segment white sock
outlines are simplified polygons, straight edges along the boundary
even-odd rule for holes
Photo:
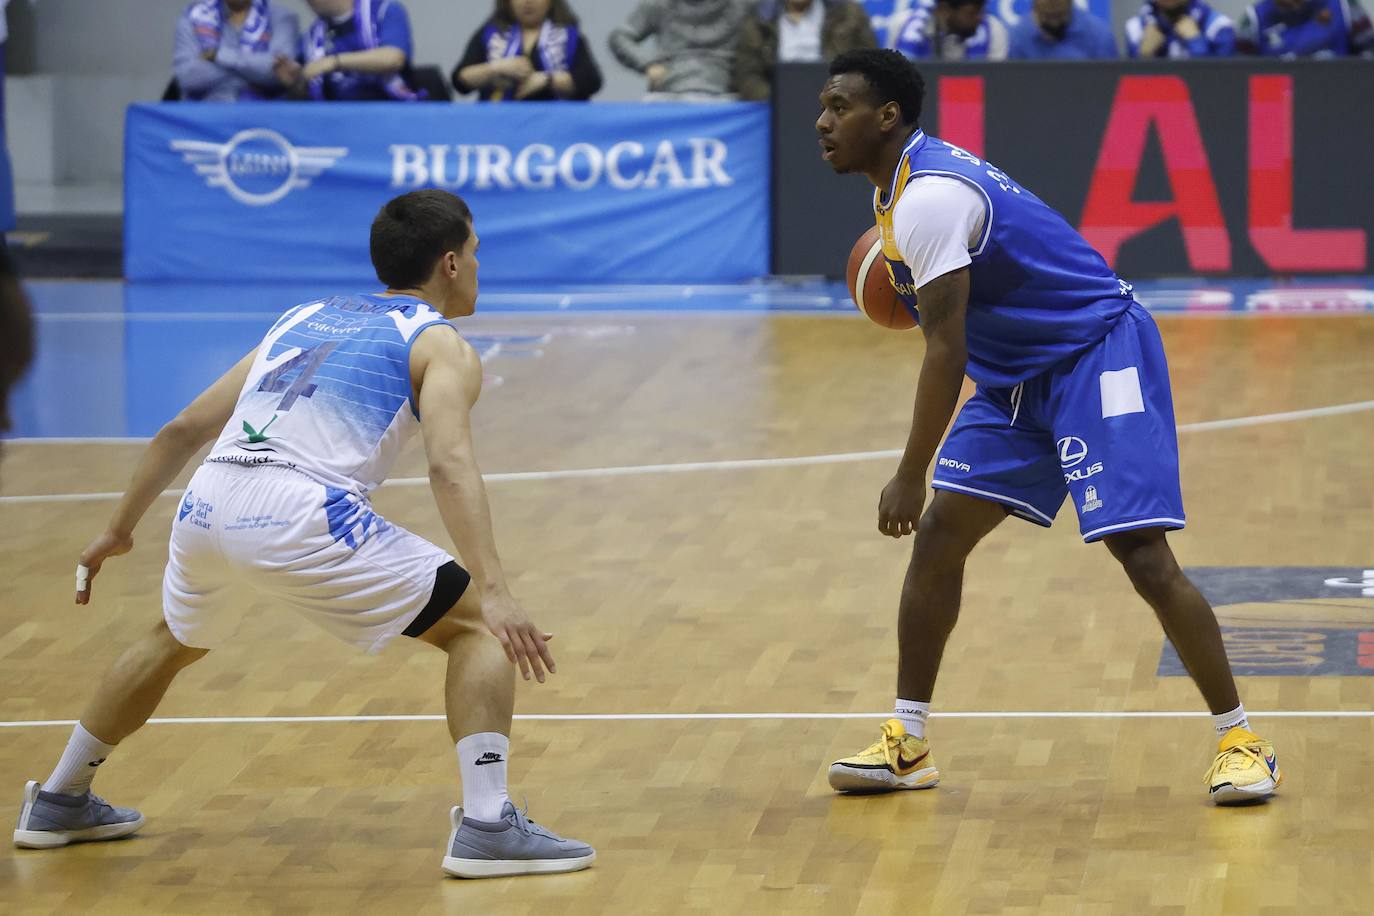
[[[464,816],[480,821],[498,822],[504,803],[509,800],[507,789],[507,760],[509,753],[509,738],[498,733],[486,732],[463,737],[456,745],[462,783]]]
[[[78,722],[74,729],[64,752],[54,770],[42,787],[42,791],[71,795],[81,795],[89,789],[97,768],[114,749],[114,745],[105,744],[91,734]]]
[[[926,725],[930,714],[930,704],[898,698],[895,702],[894,709],[894,717],[901,721],[908,734],[920,738],[925,738]]]
[[[1249,730],[1249,722],[1242,704],[1229,712],[1213,716],[1214,723],[1218,737],[1223,737],[1232,728],[1238,726]]]

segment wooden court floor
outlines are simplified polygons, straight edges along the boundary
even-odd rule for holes
[[[1259,728],[1276,742],[1287,780],[1274,803],[1235,811],[1208,807],[1201,782],[1215,744],[1201,703],[1186,678],[1157,676],[1163,637],[1103,548],[1082,546],[1068,508],[1049,532],[1010,519],[971,558],[964,607],[936,695],[937,714],[930,733],[945,782],[932,792],[840,799],[826,787],[825,764],[870,742],[894,692],[895,604],[910,544],[877,536],[874,507],[894,461],[861,457],[829,463],[714,466],[692,471],[495,480],[490,485],[500,545],[517,593],[553,632],[561,672],[547,686],[520,687],[517,712],[538,717],[675,713],[672,719],[535,719],[516,722],[510,783],[538,820],[598,847],[596,867],[573,876],[458,882],[439,873],[448,807],[459,797],[454,755],[441,720],[288,721],[279,717],[435,715],[441,711],[442,656],[422,646],[397,644],[377,659],[360,657],[303,621],[255,600],[255,625],[179,678],[160,717],[270,717],[254,724],[152,724],[126,742],[102,769],[96,791],[149,817],[137,838],[46,852],[0,850],[0,911],[19,913],[1084,913],[1359,913],[1374,910],[1374,677],[1243,677],[1242,695]],[[479,456],[489,474],[856,453],[900,447],[908,425],[919,339],[828,316],[586,316],[474,318],[470,331],[547,334],[540,346],[488,362],[492,383],[478,408]],[[1190,528],[1172,539],[1185,567],[1374,569],[1374,412],[1358,411],[1220,429],[1192,424],[1305,410],[1374,399],[1374,315],[1321,318],[1160,319],[1172,364]],[[69,729],[23,723],[75,718],[97,672],[159,613],[160,578],[174,498],[163,498],[143,525],[134,554],[106,567],[91,607],[70,603],[75,555],[106,520],[111,502],[0,502],[0,810],[14,818],[24,779],[45,777]],[[130,444],[18,444],[4,452],[0,488],[8,496],[101,492],[122,487],[138,449]],[[442,543],[442,527],[423,485],[382,488],[374,503],[388,518]],[[1278,628],[1327,612],[1312,601],[1261,607]],[[1374,600],[1354,589],[1338,606],[1347,623],[1374,627]],[[423,472],[417,451],[401,460],[399,477]]]

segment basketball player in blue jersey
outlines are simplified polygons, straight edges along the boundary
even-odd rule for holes
[[[829,782],[838,791],[932,788],[941,779],[924,733],[942,652],[958,616],[966,557],[1008,514],[1048,528],[1066,495],[1073,500],[1085,542],[1102,541],[1161,623],[1213,713],[1220,746],[1205,780],[1212,800],[1223,805],[1268,798],[1282,780],[1272,745],[1248,730],[1214,613],[1176,563],[1165,533],[1184,526],[1172,400],[1162,342],[1154,322],[1102,258],[1062,217],[994,165],[919,129],[924,83],[918,71],[896,51],[866,50],[842,54],[831,64],[817,127],[824,159],[839,173],[860,172],[875,185],[874,209],[893,285],[924,331],[926,349],[918,380],[912,426],[897,472],[880,495],[879,531],[895,538],[915,533],[915,547],[902,592],[898,624],[899,658],[895,712],[875,744],[830,766]],[[941,446],[966,373],[978,385]],[[934,462],[933,498],[926,508],[926,475]]]
[[[372,654],[400,635],[415,638],[447,652],[446,709],[463,783],[463,805],[451,810],[452,830],[442,867],[449,875],[479,877],[574,871],[591,865],[595,854],[585,843],[565,840],[532,822],[510,802],[505,782],[514,696],[514,665],[542,683],[555,666],[544,633],[510,592],[496,551],[485,489],[472,449],[470,414],[483,382],[480,360],[448,320],[474,313],[477,291],[477,240],[465,202],[442,190],[419,190],[385,204],[371,227],[371,257],[386,292],[315,300],[285,312],[257,347],[158,432],[145,452],[107,529],[81,554],[75,602],[86,605],[104,561],[132,550],[135,525],[203,444],[219,436],[176,508],[163,587],[163,615],[107,672],[46,783],[28,782],[13,840],[20,847],[44,848],[131,835],[145,822],[137,811],[111,806],[89,791],[96,768],[150,717],[176,674],[236,633],[241,621],[244,588],[298,611],[330,633]],[[442,521],[472,573],[441,549],[378,516],[367,495],[384,480],[394,459],[417,429],[422,433],[432,488]]]

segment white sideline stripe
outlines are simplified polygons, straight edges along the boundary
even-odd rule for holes
[[[1301,410],[1185,424],[1177,427],[1179,432],[1190,432],[1237,428],[1274,423],[1290,422],[1298,420],[1360,412],[1374,409],[1374,401],[1362,401]]]
[[[709,461],[665,464],[483,474],[483,479],[489,483],[521,482],[589,478],[608,478],[670,473],[820,465],[897,458],[904,452],[900,449],[790,457]],[[1374,410],[1374,400],[1370,400],[1292,411],[1185,424],[1177,427],[1179,433],[1219,430],[1287,422]],[[123,492],[98,492],[94,493],[43,494],[16,496],[0,496],[0,505],[118,500]],[[85,443],[141,440],[58,439],[14,439],[0,441],[0,445],[51,443]],[[428,477],[388,479],[382,486],[429,486]],[[179,496],[183,489],[168,489],[160,496]]]
[[[571,714],[516,714],[513,718],[519,721],[670,721],[823,719],[842,720],[891,718],[891,711],[881,712],[837,713],[807,712]],[[307,724],[389,722],[444,722],[447,717],[437,714],[406,715],[306,716],[231,716],[150,718],[148,725]],[[990,711],[960,712],[932,712],[932,717],[946,719],[1146,719],[1210,718],[1212,714],[1202,711]],[[1283,711],[1248,711],[1247,715],[1260,718],[1374,718],[1374,710],[1287,710]],[[54,727],[73,726],[80,720],[0,720],[0,728]]]

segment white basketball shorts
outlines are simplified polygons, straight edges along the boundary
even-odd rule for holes
[[[163,589],[164,616],[173,635],[186,646],[212,649],[239,630],[248,590],[296,610],[342,640],[371,653],[379,652],[412,622],[429,601],[436,584],[436,570],[454,558],[428,541],[382,519],[364,497],[323,485],[299,471],[282,466],[263,465],[205,464],[194,474],[175,513]]]

